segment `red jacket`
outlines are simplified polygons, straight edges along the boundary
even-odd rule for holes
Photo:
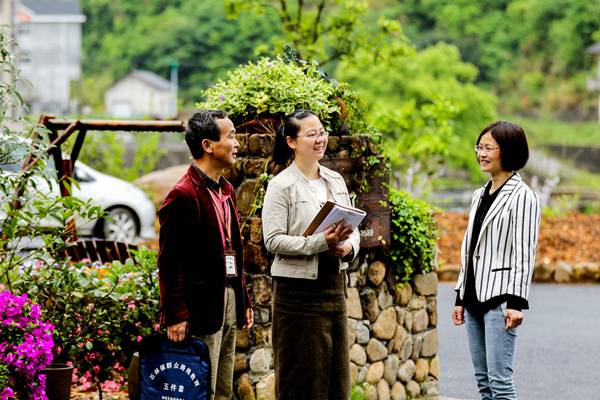
[[[211,334],[217,332],[222,325],[224,316],[225,268],[225,259],[218,219],[208,189],[200,175],[192,165],[167,196],[158,212],[160,228],[158,262],[161,303],[161,319],[164,325],[168,326],[187,320],[190,324],[190,334]],[[232,191],[233,214],[232,223],[232,246],[236,253],[237,278],[233,278],[233,288],[235,292],[237,325],[240,329],[245,324],[245,310],[251,306],[243,270],[243,247],[240,233],[239,218],[235,197],[235,191]]]

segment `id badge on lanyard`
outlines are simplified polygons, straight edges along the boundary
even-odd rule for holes
[[[229,277],[237,277],[236,260],[236,254],[234,250],[226,249],[224,253],[225,255],[225,264],[226,276]]]
[[[225,247],[224,251],[225,259],[225,267],[226,277],[237,277],[236,258],[236,252],[232,249],[230,237],[231,238],[230,228],[231,230],[231,222],[228,217],[228,215],[223,206],[223,214],[221,215],[218,202],[215,199],[211,190],[211,198],[215,207],[215,211],[219,220],[222,225],[223,233],[225,236]]]

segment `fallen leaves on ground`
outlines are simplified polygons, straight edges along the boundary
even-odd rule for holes
[[[82,390],[79,387],[73,386],[71,390],[71,400],[99,400],[98,391]],[[129,399],[128,393],[125,391],[122,392],[110,393],[103,392],[103,400],[122,400]]]
[[[536,264],[542,262],[546,264],[550,263],[565,262],[572,265],[590,262],[600,262],[600,215],[571,214],[554,218],[543,216],[540,229],[540,235],[536,257]],[[439,261],[441,266],[460,264],[460,248],[468,221],[468,214],[455,212],[441,212],[436,217],[440,233],[438,242],[439,250]]]

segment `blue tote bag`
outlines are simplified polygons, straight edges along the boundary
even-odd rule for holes
[[[211,395],[210,380],[210,361],[208,348],[202,340],[195,338],[191,338],[179,343],[170,342],[165,335],[158,335],[144,338],[140,348],[140,400],[209,400]]]

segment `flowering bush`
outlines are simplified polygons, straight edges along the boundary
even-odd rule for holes
[[[41,370],[49,365],[53,361],[52,350],[54,344],[52,336],[54,329],[53,325],[41,319],[41,307],[37,304],[32,303],[25,294],[18,296],[4,290],[0,295],[0,400],[17,398],[40,399],[47,399],[45,392],[45,376],[40,374]]]
[[[101,208],[73,197],[55,197],[40,190],[56,178],[47,166],[52,161],[48,154],[48,131],[35,127],[19,115],[26,114],[17,87],[19,79],[15,61],[16,47],[0,26],[0,69],[7,75],[0,86],[0,163],[3,167],[0,171],[0,287],[22,295],[18,297],[3,295],[0,310],[0,400],[13,398],[26,399],[44,398],[44,377],[38,375],[39,369],[53,361],[71,363],[77,370],[76,378],[84,387],[94,385],[99,392],[119,390],[124,382],[124,368],[142,336],[151,332],[156,321],[159,301],[155,252],[142,250],[136,254],[136,263],[131,262],[106,265],[88,262],[72,263],[61,256],[73,232],[69,220],[88,221],[104,216]],[[19,169],[28,152],[37,160],[27,170],[8,174],[1,172],[8,167]],[[44,325],[39,319],[40,308],[32,302],[44,307],[44,316],[57,327],[54,348],[51,335],[52,325]],[[37,242],[33,249],[27,245],[34,237]],[[57,225],[47,226],[47,221],[54,221]]]
[[[143,336],[150,334],[157,328],[159,301],[156,261],[156,252],[142,248],[135,255],[136,262],[129,260],[124,264],[117,261],[107,264],[86,261],[75,263],[64,262],[50,265],[41,260],[22,268],[22,272],[13,279],[13,287],[22,292],[28,293],[30,297],[45,307],[47,316],[56,326],[55,362],[70,363],[75,367],[75,379],[82,388],[112,392],[120,390],[125,383],[124,371]]]

